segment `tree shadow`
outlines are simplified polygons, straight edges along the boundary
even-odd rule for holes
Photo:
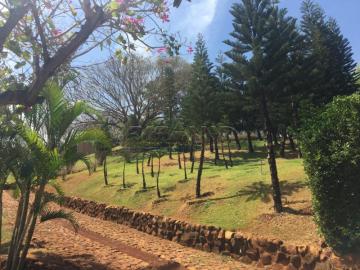
[[[96,257],[91,254],[84,254],[65,256],[61,256],[54,253],[43,252],[41,251],[37,251],[32,253],[35,257],[35,258],[28,261],[28,266],[26,269],[44,269],[59,270],[63,269],[72,270],[88,270],[92,269],[97,270],[108,270],[110,269],[107,265],[96,262]]]
[[[262,200],[261,201],[266,203],[270,202],[272,198],[271,194],[272,194],[272,184],[267,184],[262,181],[259,181],[247,186],[242,190],[232,195],[221,197],[212,198],[199,200],[197,201],[193,201],[192,204],[199,204],[211,201],[218,201],[230,199],[238,197],[247,197],[246,201]],[[280,182],[281,191],[283,196],[289,196],[298,191],[306,186],[306,183],[301,181],[291,182],[285,180],[285,181]],[[291,211],[290,209],[287,210]]]
[[[246,201],[251,201],[260,199],[262,201],[266,203],[271,201],[272,188],[271,184],[264,183],[263,181],[257,181],[259,182],[255,182],[250,185],[246,186],[243,190],[237,192],[237,195],[243,197],[241,196],[247,197]],[[280,182],[280,187],[282,195],[283,196],[290,196],[294,193],[298,191],[306,186],[306,183],[302,182],[303,181],[290,182],[285,180]]]

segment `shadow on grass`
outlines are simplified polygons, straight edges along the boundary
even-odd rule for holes
[[[266,203],[271,201],[272,195],[271,197],[272,191],[272,184],[267,184],[262,181],[259,181],[247,186],[242,190],[233,195],[221,197],[214,198],[210,198],[206,200],[197,201],[201,203],[213,201],[219,201],[239,197],[247,197],[246,201],[260,200]],[[306,186],[306,183],[299,181],[295,182],[283,181],[280,182],[281,190],[283,196],[289,196],[298,191]]]
[[[247,197],[246,201],[251,201],[260,199],[262,201],[266,203],[271,201],[272,195],[271,197],[272,191],[272,185],[270,184],[265,183],[262,181],[257,181],[259,182],[255,182],[250,185],[246,186],[243,190],[237,192],[237,196]],[[283,181],[281,182],[280,183],[280,187],[282,195],[283,196],[289,196],[298,191],[306,186],[306,183],[299,181],[293,182]]]

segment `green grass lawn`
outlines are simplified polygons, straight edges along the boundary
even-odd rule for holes
[[[209,224],[229,229],[245,229],[251,226],[254,220],[262,214],[272,213],[271,182],[263,142],[255,141],[255,153],[248,154],[246,148],[239,151],[233,150],[234,167],[227,169],[222,164],[216,165],[212,161],[213,156],[208,152],[202,180],[202,193],[211,192],[215,194],[202,199],[201,203],[187,204],[194,201],[196,170],[196,166],[194,173],[190,175],[190,161],[187,165],[188,169],[189,181],[184,182],[184,172],[178,168],[175,154],[173,161],[166,156],[162,158],[162,164],[160,178],[161,191],[167,200],[153,204],[156,199],[155,178],[151,178],[150,167],[145,165],[147,184],[150,188],[147,192],[139,192],[142,187],[142,179],[141,174],[137,175],[134,161],[126,165],[126,181],[131,187],[125,190],[121,188],[122,178],[122,158],[115,156],[108,157],[108,165],[109,185],[104,187],[104,182],[102,168],[99,167],[97,172],[90,175],[85,171],[81,171],[68,176],[66,181],[62,185],[67,195],[78,196],[84,198],[115,205],[125,206],[134,209],[187,220],[194,223]],[[281,181],[283,195],[287,201],[299,195],[302,199],[309,200],[310,195],[306,187],[306,180],[301,159],[293,158],[286,159],[277,158],[279,177]],[[157,171],[157,160],[154,160],[155,171]],[[80,170],[82,165],[78,164],[75,170]],[[293,155],[287,151],[288,156]]]

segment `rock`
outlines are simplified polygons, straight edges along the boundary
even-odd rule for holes
[[[234,232],[230,231],[226,231],[225,234],[225,239],[227,240],[231,240],[235,234]]]
[[[270,254],[266,252],[265,252],[261,255],[260,259],[261,263],[265,266],[266,265],[270,265],[272,262],[272,258],[271,254]]]
[[[301,265],[301,257],[298,255],[293,255],[290,257],[290,261],[291,265],[292,265],[296,268],[299,268]]]
[[[275,261],[276,263],[284,265],[288,265],[290,261],[290,257],[284,253],[282,252],[278,252],[276,256]]]
[[[243,263],[247,264],[251,264],[252,262],[252,258],[251,260],[248,256],[244,255],[246,256],[242,256],[239,260]]]
[[[245,253],[252,261],[257,261],[259,258],[259,253],[257,249],[249,248],[251,249],[246,250]]]
[[[288,266],[287,265],[285,269],[288,270],[298,270],[298,268],[294,266],[294,265],[290,263]]]

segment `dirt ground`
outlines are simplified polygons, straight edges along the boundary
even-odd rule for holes
[[[138,231],[125,226],[75,213],[76,218],[82,228],[76,234],[65,221],[53,221],[44,223],[37,226],[29,256],[31,264],[30,269],[62,269],[101,270],[106,269],[123,270],[127,269],[134,270],[158,269],[169,270],[173,269],[204,270],[217,270],[256,269],[255,266],[243,264],[231,258],[204,252],[185,247],[173,242],[161,239]],[[8,220],[14,220],[17,203],[9,194],[5,192],[4,197],[5,210],[8,216]],[[4,261],[5,257],[3,255],[0,259]]]

